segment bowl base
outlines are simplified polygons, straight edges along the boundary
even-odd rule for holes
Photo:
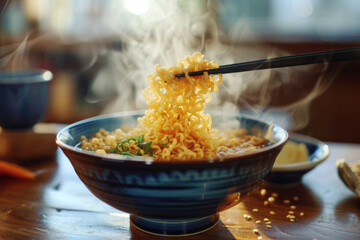
[[[147,218],[135,215],[130,215],[130,221],[133,226],[138,229],[144,232],[151,234],[162,236],[176,236],[180,237],[193,235],[201,233],[206,231],[214,227],[218,223],[219,219],[219,213],[213,215],[201,218],[177,219],[176,220],[160,219]]]

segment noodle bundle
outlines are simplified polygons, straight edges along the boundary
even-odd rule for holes
[[[267,140],[246,134],[246,130],[223,132],[211,128],[212,120],[210,114],[204,114],[205,104],[211,101],[210,93],[218,91],[218,86],[222,79],[222,75],[216,76],[205,73],[201,76],[189,77],[189,72],[218,68],[218,63],[208,61],[201,53],[197,52],[192,55],[179,60],[176,65],[169,68],[155,66],[155,73],[147,75],[149,86],[142,92],[147,101],[148,109],[143,117],[139,118],[137,127],[126,133],[120,129],[110,132],[102,129],[90,139],[82,136],[82,149],[91,150],[101,153],[116,153],[126,155],[153,156],[157,160],[161,161],[180,160],[206,159],[237,154],[242,151],[251,151],[265,145]],[[185,78],[178,79],[173,76],[180,73],[185,73]]]

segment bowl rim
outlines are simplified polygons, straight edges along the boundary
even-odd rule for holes
[[[53,75],[51,71],[44,69],[37,68],[33,69],[29,69],[14,71],[0,71],[0,85],[11,85],[22,84],[43,83],[48,82],[52,80],[53,79]]]
[[[311,136],[298,133],[289,133],[289,141],[291,141],[291,139],[298,140],[299,142],[310,143],[315,145],[322,150],[323,154],[319,156],[317,155],[310,159],[310,155],[308,161],[304,162],[295,163],[283,164],[274,164],[272,169],[271,172],[288,172],[292,171],[292,172],[312,169],[313,168],[326,160],[330,154],[330,150],[328,145],[324,142],[318,139]]]
[[[233,157],[221,158],[217,157],[208,159],[199,159],[183,161],[178,160],[170,161],[157,161],[152,157],[133,156],[129,156],[114,154],[106,154],[106,155],[92,151],[82,149],[76,146],[72,146],[65,143],[60,140],[60,136],[66,131],[71,128],[93,121],[104,119],[129,116],[136,115],[141,115],[143,116],[146,110],[134,110],[130,111],[127,111],[105,114],[100,115],[84,119],[68,125],[63,128],[57,133],[55,141],[60,148],[65,149],[74,153],[89,155],[93,157],[99,158],[103,161],[111,162],[116,163],[122,162],[127,163],[137,163],[149,165],[149,164],[166,165],[196,164],[212,163],[230,161],[234,160],[237,161],[241,159],[247,158],[265,152],[270,151],[277,148],[281,148],[287,141],[289,137],[288,132],[283,128],[273,123],[271,123],[249,115],[225,111],[204,111],[205,114],[209,113],[226,114],[233,116],[239,116],[239,117],[253,120],[261,122],[273,127],[281,130],[284,136],[280,141],[273,144],[265,147],[259,150],[260,151],[246,153]]]

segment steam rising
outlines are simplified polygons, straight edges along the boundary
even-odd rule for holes
[[[20,44],[16,44],[6,45],[2,47],[0,47],[0,69],[4,70],[5,69],[12,71],[18,70],[24,68],[28,68],[28,64],[25,60],[24,55],[26,54],[28,38],[29,36],[28,34]]]
[[[147,75],[155,70],[155,64],[168,67],[175,64],[177,60],[198,51],[202,52],[208,60],[213,60],[221,65],[287,55],[286,53],[265,45],[247,45],[239,32],[243,29],[249,29],[248,25],[242,21],[234,24],[232,31],[226,34],[222,32],[216,19],[217,11],[224,11],[212,1],[151,1],[150,8],[145,14],[134,17],[129,21],[125,18],[131,16],[120,11],[115,2],[109,1],[105,16],[102,20],[114,41],[106,44],[93,44],[88,47],[86,54],[92,56],[79,71],[86,71],[97,62],[101,62],[103,67],[97,74],[86,99],[90,102],[109,100],[110,96],[117,95],[103,111],[105,113],[147,108],[142,92],[147,86]],[[309,107],[312,101],[327,89],[331,83],[330,79],[324,78],[323,74],[327,68],[326,64],[257,71],[224,75],[223,81],[219,86],[219,92],[212,95],[212,102],[206,105],[206,109],[220,109],[226,111],[242,111],[264,117],[269,121],[273,121],[291,130],[299,130],[307,125],[309,118]],[[28,67],[23,56],[30,47],[36,43],[51,38],[52,34],[47,34],[31,40],[28,34],[19,45],[6,46],[0,49],[1,57],[0,65],[2,69],[7,68],[14,70],[20,67]],[[74,40],[65,35],[61,35],[62,43],[70,44]],[[291,117],[291,123],[284,121],[278,113],[285,113]],[[83,35],[80,41],[87,42]]]
[[[156,11],[142,17],[141,24],[134,28],[134,35],[121,37],[125,39],[123,51],[109,51],[107,55],[107,67],[98,77],[92,88],[98,97],[109,92],[104,90],[101,83],[106,79],[116,85],[119,96],[104,112],[113,112],[134,109],[147,109],[146,103],[141,91],[147,86],[146,75],[153,72],[156,64],[163,66],[171,66],[179,59],[196,51],[201,51],[208,59],[217,61],[220,65],[287,55],[286,53],[270,47],[257,44],[255,48],[242,43],[233,44],[237,42],[242,42],[238,34],[239,30],[249,28],[243,21],[234,25],[233,33],[227,35],[221,31],[214,17],[219,6],[215,6],[211,0],[207,2],[206,11],[199,13],[190,12],[194,6],[183,9],[175,1],[165,1],[154,7]],[[219,92],[212,95],[212,102],[206,105],[207,110],[214,109],[228,111],[237,111],[254,114],[292,130],[299,130],[306,126],[309,120],[309,108],[312,101],[318,96],[325,91],[332,81],[328,78],[324,79],[323,74],[327,68],[326,64],[257,71],[224,75]]]

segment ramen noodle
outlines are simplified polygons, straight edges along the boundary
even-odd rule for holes
[[[267,144],[267,140],[253,135],[249,135],[245,129],[229,131],[222,131],[211,128],[212,120],[210,115],[204,113],[205,104],[211,101],[210,93],[218,91],[218,86],[222,79],[222,75],[209,75],[205,72],[202,76],[190,77],[189,72],[218,68],[218,64],[207,60],[201,53],[197,52],[192,55],[178,61],[176,65],[169,68],[155,66],[155,73],[147,75],[149,86],[142,92],[147,101],[148,109],[143,117],[139,118],[137,126],[129,131],[124,131],[123,127],[110,132],[102,129],[89,138],[82,137],[81,145],[82,149],[95,151],[99,153],[146,156],[151,156],[160,161],[204,159],[210,159],[216,157],[226,157],[236,155],[242,152],[249,152],[263,147]],[[180,73],[185,73],[185,77],[180,79],[173,76]]]

